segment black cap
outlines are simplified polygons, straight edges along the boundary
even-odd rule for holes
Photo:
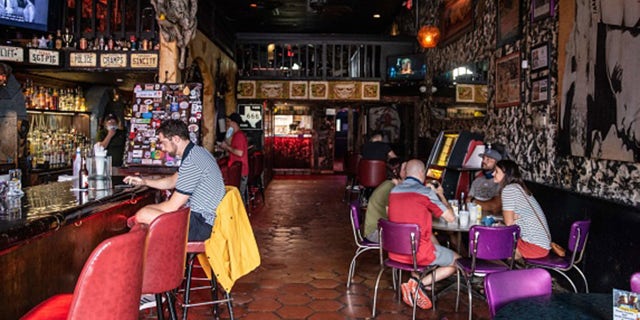
[[[233,113],[229,115],[228,114],[227,118],[232,121],[238,124],[241,124],[243,122],[241,116],[237,113]]]
[[[117,121],[119,120],[117,116],[113,113],[110,113],[106,115],[105,120],[106,122],[106,120],[110,120],[112,119]]]

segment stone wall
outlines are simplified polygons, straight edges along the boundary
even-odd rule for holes
[[[461,122],[435,123],[430,111],[433,105],[428,97],[421,103],[426,107],[421,109],[419,131],[421,137],[433,136],[433,128],[474,130],[484,132],[486,141],[503,143],[507,146],[510,157],[520,164],[526,179],[539,183],[636,206],[640,205],[640,164],[562,155],[557,152],[558,116],[559,111],[558,80],[558,25],[560,12],[556,1],[555,15],[532,23],[530,12],[530,1],[522,1],[521,20],[521,37],[516,41],[501,47],[496,47],[496,0],[478,0],[476,4],[473,30],[454,41],[434,49],[424,50],[430,69],[435,74],[467,63],[485,60],[489,61],[488,81],[489,89],[489,99],[487,116],[483,122]],[[534,105],[529,103],[532,73],[529,69],[521,69],[521,104],[505,108],[496,108],[494,103],[495,87],[495,60],[518,50],[522,60],[529,60],[529,54],[532,47],[546,42],[550,43],[549,79],[550,103]],[[426,23],[425,19],[437,18],[438,7],[444,0],[430,1],[420,0],[420,24]],[[400,29],[405,32],[415,34],[415,17],[407,14],[399,19]]]

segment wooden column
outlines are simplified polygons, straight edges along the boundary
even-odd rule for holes
[[[178,65],[180,57],[180,52],[176,41],[167,42],[161,32],[160,34],[159,66],[158,82],[163,83],[163,82],[172,83],[180,83],[182,79],[179,70]]]

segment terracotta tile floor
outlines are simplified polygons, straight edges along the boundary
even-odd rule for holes
[[[266,191],[267,201],[261,209],[254,212],[250,217],[263,262],[259,268],[238,281],[232,290],[235,319],[299,319],[320,320],[343,319],[367,319],[371,317],[373,287],[378,269],[378,251],[367,252],[359,257],[354,282],[347,291],[346,284],[349,263],[355,251],[350,225],[347,205],[342,201],[345,181],[344,176],[318,175],[278,176],[271,183]],[[383,277],[378,297],[377,319],[411,319],[411,308],[402,302],[398,302],[391,287],[391,275],[388,271]],[[418,311],[417,319],[467,319],[467,303],[462,303],[459,312],[455,313],[455,289],[442,294],[437,303],[437,310]],[[474,319],[489,319],[486,302],[474,297]],[[189,310],[189,320],[212,319],[211,308],[202,307]],[[155,318],[153,311],[142,311],[141,318]],[[230,318],[226,308],[221,306],[222,319]]]

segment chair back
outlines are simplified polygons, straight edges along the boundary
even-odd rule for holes
[[[147,246],[143,278],[142,292],[155,294],[165,292],[178,287],[183,281],[186,257],[186,248],[188,233],[190,207],[184,207],[173,212],[163,214],[154,219],[149,226],[149,232],[147,238]]]
[[[358,164],[358,173],[357,175],[359,183],[363,186],[367,188],[375,188],[387,179],[387,169],[386,162],[381,160],[371,160],[361,159]]]
[[[515,254],[516,244],[520,234],[520,230],[519,226],[515,225],[500,227],[492,227],[475,225],[470,228],[469,235],[469,243],[470,253],[473,259],[477,258],[487,260],[502,260],[511,258],[513,260]]]
[[[141,293],[145,244],[145,240],[148,229],[146,225],[137,225],[130,232],[109,238],[100,243],[93,251],[87,260],[80,274],[74,291],[73,298],[67,319],[120,319],[124,320],[131,319],[138,319],[139,313],[139,301]]]
[[[360,244],[363,240],[362,233],[361,234],[360,211],[360,206],[359,201],[353,201],[350,205],[350,216],[352,229],[354,237],[356,244]]]
[[[572,260],[576,263],[582,260],[583,254],[586,247],[586,243],[588,238],[590,227],[591,220],[585,220],[581,221],[576,221],[572,224],[569,237],[568,244],[568,249],[571,254]]]
[[[235,186],[236,188],[240,188],[241,179],[242,167],[242,163],[238,161],[234,161],[232,165],[228,167],[228,180],[224,181],[226,185]]]
[[[640,293],[640,272],[637,272],[633,274],[630,280],[630,285],[631,291],[636,293]]]
[[[397,223],[384,219],[380,219],[378,222],[381,252],[384,251],[395,254],[412,256],[415,269],[417,266],[416,254],[418,250],[420,241],[420,229],[417,224],[401,223]]]
[[[255,181],[258,181],[263,172],[264,168],[264,156],[262,152],[256,150],[250,157],[249,162],[250,164],[248,182],[251,185],[255,184]]]
[[[485,286],[485,290],[491,318],[495,316],[498,310],[508,303],[524,298],[537,297],[547,297],[551,295],[552,291],[552,286],[551,277],[548,271],[539,268],[512,270],[487,274],[484,281]]]

